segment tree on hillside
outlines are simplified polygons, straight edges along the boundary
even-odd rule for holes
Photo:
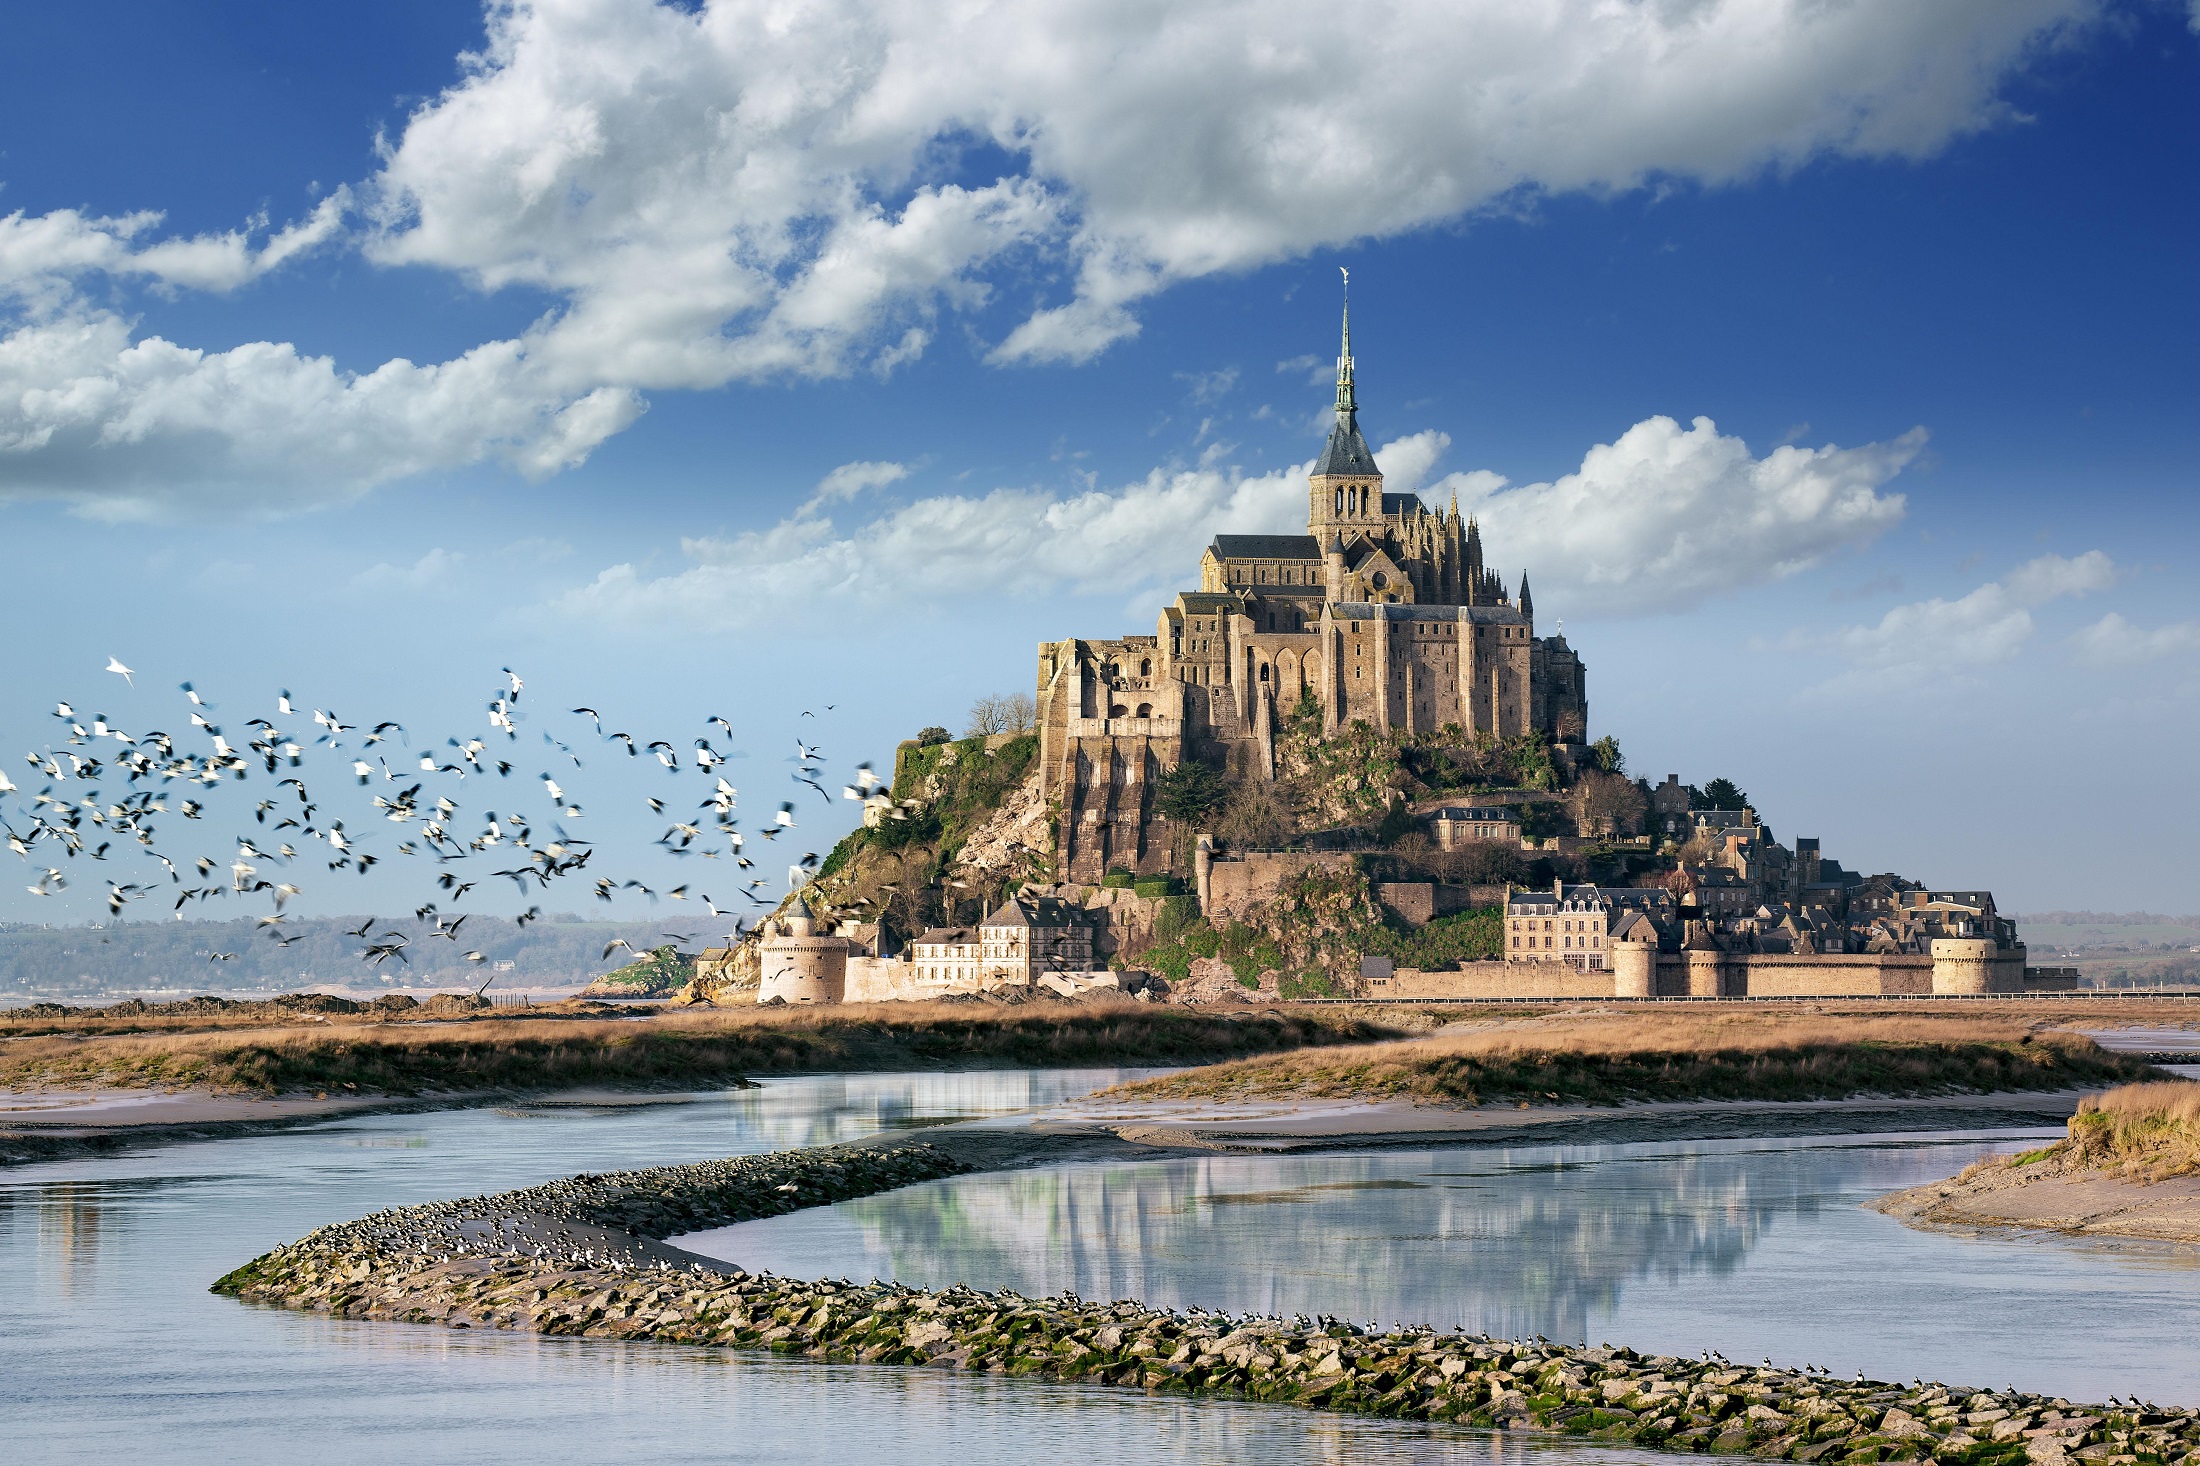
[[[1197,824],[1222,805],[1228,794],[1228,786],[1221,773],[1210,765],[1194,759],[1186,759],[1156,782],[1156,809],[1166,818],[1184,824]]]
[[[979,737],[1003,734],[1020,734],[1030,731],[1034,724],[1035,706],[1033,698],[1026,692],[981,696],[972,706],[966,727],[966,737]]]
[[[1589,755],[1594,767],[1608,774],[1624,774],[1624,757],[1614,735],[1606,734],[1589,746]]]
[[[1249,781],[1230,789],[1220,816],[1215,823],[1215,831],[1232,847],[1250,849],[1274,848],[1289,839],[1290,829],[1272,789]]]
[[[949,742],[951,737],[946,728],[935,725],[920,729],[915,740],[920,747],[928,747]]]
[[[1697,807],[1710,809],[1739,811],[1750,806],[1749,796],[1729,779],[1722,777],[1709,780],[1702,788],[1699,795],[1701,802]]]
[[[1577,827],[1585,834],[1608,836],[1628,836],[1638,832],[1648,807],[1648,799],[1635,783],[1614,772],[1591,771],[1585,774],[1572,793]]]

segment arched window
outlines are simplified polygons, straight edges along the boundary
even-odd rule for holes
[[[1260,681],[1265,682],[1270,680],[1270,665],[1264,662],[1259,667],[1258,677]]]
[[[1142,659],[1140,665],[1140,673],[1141,677],[1147,677],[1151,675],[1151,663],[1150,659]]]
[[[1344,511],[1345,491],[1340,488],[1334,491],[1334,512],[1340,516]]]
[[[1374,588],[1379,591],[1385,588],[1387,584],[1387,579],[1384,573],[1376,570],[1371,577],[1371,583]]]
[[[1142,703],[1137,706],[1135,716],[1141,719],[1152,718],[1152,704]]]

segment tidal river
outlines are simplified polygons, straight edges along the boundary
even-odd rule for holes
[[[815,1144],[1052,1104],[1122,1076],[1090,1071],[794,1079],[662,1105],[593,1109],[548,1106],[355,1119],[273,1135],[0,1171],[0,1455],[11,1461],[702,1461],[976,1463],[1049,1461],[1476,1462],[1587,1466],[1679,1458],[1108,1389],[780,1359],[756,1354],[338,1321],[243,1306],[205,1293],[209,1281],[273,1244],[387,1206],[517,1187],[568,1174]],[[2187,1331],[2200,1301],[2200,1261],[2189,1249],[1918,1233],[1857,1205],[2017,1142],[2002,1135],[1210,1158],[976,1176],[684,1239],[691,1248],[781,1272],[1058,1291],[1242,1310],[1322,1313],[1732,1356],[2102,1398],[2110,1392],[2192,1401],[2200,1363]]]

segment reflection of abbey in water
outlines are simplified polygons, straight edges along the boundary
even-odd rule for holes
[[[1486,733],[1507,737],[1533,732],[1573,742],[1586,736],[1583,665],[1561,636],[1537,637],[1526,574],[1515,598],[1485,561],[1478,526],[1456,507],[1432,512],[1417,495],[1389,493],[1359,425],[1347,310],[1338,364],[1334,426],[1310,476],[1306,535],[1217,535],[1200,561],[1200,589],[1182,592],[1161,613],[1155,635],[1043,643],[1039,650],[1038,713],[1044,793],[1060,800],[1059,878],[1091,884],[1112,868],[1162,873],[1176,857],[1166,821],[1150,807],[1157,778],[1189,756],[1211,759],[1236,777],[1273,777],[1277,723],[1305,704],[1317,710],[1327,735],[1358,721],[1381,731]]]
[[[1138,1297],[1150,1304],[1422,1322],[1503,1336],[1594,1342],[1588,1331],[1615,1310],[1628,1283],[1651,1276],[1713,1278],[1733,1272],[1774,1217],[1815,1206],[1815,1192],[1798,1197],[1791,1178],[1754,1153],[1664,1153],[1563,1164],[1509,1164],[1506,1153],[1460,1150],[1431,1156],[1201,1159],[1155,1164],[1060,1168],[977,1177],[863,1199],[837,1208],[863,1227],[868,1255],[860,1263],[912,1283],[1012,1288],[1029,1296]],[[1847,1174],[1876,1163],[1864,1154],[1824,1153],[1821,1162]],[[837,1256],[763,1265],[848,1267],[859,1260]]]

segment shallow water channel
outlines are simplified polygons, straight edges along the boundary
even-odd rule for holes
[[[0,1455],[9,1460],[265,1461],[949,1461],[1513,1462],[1573,1466],[1672,1459],[1651,1454],[1107,1389],[779,1359],[750,1353],[341,1321],[242,1306],[204,1291],[226,1269],[320,1224],[410,1202],[512,1188],[561,1175],[821,1143],[1052,1104],[1120,1077],[1091,1071],[795,1079],[670,1104],[596,1109],[550,1106],[356,1118],[282,1133],[0,1171]],[[2190,1399],[2200,1368],[2182,1327],[2200,1303],[2196,1256],[2158,1249],[1923,1235],[1856,1207],[1865,1195],[1939,1175],[2011,1140],[2001,1137],[1450,1151],[1262,1159],[1217,1158],[971,1177],[691,1239],[699,1249],[792,1272],[1141,1296],[1153,1301],[1406,1319],[1677,1350],[2032,1386],[2089,1398],[2134,1389],[2161,1399]]]
[[[2200,1403],[2200,1250],[2144,1243],[1917,1231],[1861,1205],[1884,1192],[1950,1175],[1971,1160],[2027,1143],[1995,1134],[1816,1137],[1774,1140],[1399,1151],[1283,1157],[1224,1156],[965,1177],[678,1239],[687,1249],[794,1276],[880,1276],[931,1287],[962,1280],[978,1286],[1265,1313],[1327,1315],[1682,1354],[1716,1350],[1738,1360],[2028,1390],[2092,1401],[2133,1392],[2160,1402]]]

